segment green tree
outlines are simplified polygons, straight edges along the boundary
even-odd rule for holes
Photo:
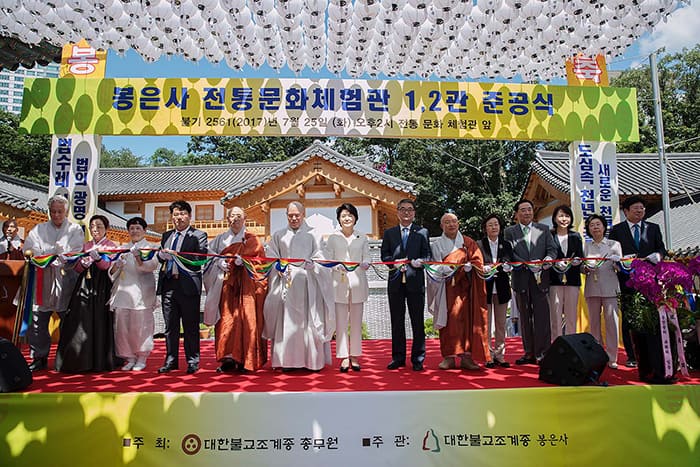
[[[51,135],[32,135],[18,134],[19,116],[0,109],[0,172],[48,186],[51,145]]]
[[[281,161],[293,156],[304,150],[317,138],[325,142],[325,138],[309,137],[242,137],[220,136],[193,136],[188,144],[188,154],[186,158],[188,164],[210,164],[274,161]]]
[[[100,167],[105,168],[119,168],[138,167],[143,165],[139,157],[133,153],[130,149],[123,147],[119,149],[106,149],[103,144],[100,159]]]
[[[162,147],[155,150],[150,159],[150,165],[155,167],[170,166],[180,166],[188,164],[186,156],[171,149],[163,148]]]
[[[700,110],[700,43],[693,48],[678,53],[665,55],[659,59],[657,63],[665,143],[669,146],[668,150],[675,152],[700,152],[700,121],[698,117]],[[624,71],[611,82],[612,86],[637,88],[639,112],[640,138],[639,143],[622,143],[618,145],[618,152],[657,152],[654,106],[650,69],[648,65],[640,68]]]

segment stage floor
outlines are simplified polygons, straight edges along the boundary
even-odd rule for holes
[[[181,347],[180,369],[160,376],[157,371],[164,361],[165,343],[163,339],[156,339],[155,348],[148,360],[148,367],[141,372],[115,370],[110,372],[79,374],[64,374],[52,370],[35,372],[33,384],[24,392],[30,393],[143,392],[338,392],[365,391],[417,391],[555,387],[538,379],[539,366],[512,364],[522,353],[521,338],[507,338],[506,358],[511,364],[510,368],[482,369],[477,371],[459,370],[441,370],[437,368],[440,361],[439,339],[426,339],[427,356],[424,372],[415,372],[408,366],[395,371],[385,370],[390,358],[392,343],[388,340],[363,340],[362,370],[358,372],[339,373],[337,359],[318,373],[301,370],[286,373],[271,369],[270,363],[255,373],[232,373],[220,374],[215,371],[218,365],[214,358],[213,339],[201,340],[201,370],[193,375],[187,375]],[[616,370],[606,368],[599,381],[610,386],[639,385],[636,369],[621,366]],[[700,385],[700,371],[692,371],[689,378],[679,378],[678,384]],[[49,364],[53,369],[55,345],[50,353]],[[25,343],[21,349],[27,357],[28,350]],[[622,350],[618,362],[625,362]]]

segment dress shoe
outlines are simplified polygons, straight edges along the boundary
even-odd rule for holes
[[[412,367],[413,371],[422,371],[424,370],[424,366],[422,362],[416,362],[412,364]]]
[[[489,369],[492,369],[496,367],[497,365],[495,361],[489,361],[485,363],[485,367]]]
[[[636,368],[637,366],[637,362],[634,360],[630,359],[626,361],[625,366],[629,368]]]
[[[452,357],[448,357],[444,359],[443,360],[438,366],[439,369],[444,370],[452,369],[456,368],[455,360]]]
[[[472,358],[470,357],[463,357],[461,360],[460,366],[462,369],[473,370],[479,370],[480,366],[474,362]]]
[[[47,369],[48,364],[47,363],[47,357],[42,357],[40,358],[35,358],[31,363],[29,366],[30,371],[33,371],[31,372]]]
[[[197,364],[188,364],[186,372],[188,374],[192,374],[196,373],[199,369],[199,365]]]
[[[387,365],[387,369],[392,370],[393,370],[397,369],[401,367],[405,367],[405,362],[401,362],[393,360]]]
[[[350,364],[349,359],[344,359],[341,364],[339,370],[340,368],[340,372],[345,373],[347,373],[350,368]]]
[[[506,362],[508,361],[500,360],[496,360],[494,361],[496,365],[502,368],[508,368],[510,367],[510,363]]]
[[[360,371],[361,369],[361,367],[359,363],[357,362],[351,362],[351,367],[353,371]]]
[[[524,355],[524,356],[516,360],[515,362],[517,365],[532,364],[536,364],[537,362],[536,358],[534,356]]]
[[[158,369],[158,373],[167,373],[173,370],[177,370],[178,369],[178,365],[174,363],[167,363]]]
[[[122,367],[121,370],[124,371],[129,371],[133,369],[136,363],[136,359],[134,358],[128,358],[126,362]]]
[[[146,367],[146,359],[144,358],[138,358],[132,369],[134,371],[141,371],[145,369]]]
[[[232,359],[223,359],[220,366],[216,368],[216,372],[219,373],[227,372],[231,372],[238,369],[238,366],[236,362]]]
[[[609,368],[614,369],[618,369],[618,364],[615,362],[609,362],[608,365]]]

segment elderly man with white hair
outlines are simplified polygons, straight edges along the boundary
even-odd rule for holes
[[[61,297],[68,297],[74,284],[75,275],[66,275],[63,269],[66,262],[65,252],[81,252],[84,240],[84,234],[80,226],[67,220],[68,208],[68,201],[63,195],[55,195],[48,199],[49,221],[37,225],[29,232],[24,245],[25,251],[31,250],[34,256],[41,256],[54,254],[59,256],[37,277],[41,282],[41,293],[37,296],[29,332],[29,342],[32,361],[29,368],[33,371],[46,369],[51,341],[48,328],[51,315],[55,310],[61,317],[69,302]]]

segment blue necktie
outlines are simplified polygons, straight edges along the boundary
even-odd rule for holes
[[[634,234],[633,232],[634,238],[635,249],[639,250],[640,244],[640,228],[638,224],[633,225],[634,230]]]
[[[407,241],[408,237],[409,229],[404,227],[402,230],[402,246],[404,250],[406,249]]]
[[[177,273],[173,274],[174,269],[175,265],[174,264],[174,260],[169,260],[167,264],[166,275],[167,277],[171,277],[174,275],[178,275]],[[170,249],[176,251],[178,250],[176,250],[178,243],[180,233],[176,232]]]

